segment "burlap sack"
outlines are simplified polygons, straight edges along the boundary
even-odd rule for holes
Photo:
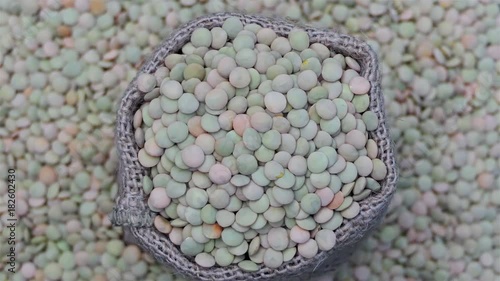
[[[333,249],[327,252],[319,252],[314,258],[308,259],[298,256],[276,269],[271,269],[262,265],[258,271],[253,273],[242,272],[236,265],[206,269],[199,266],[190,258],[184,256],[176,246],[170,242],[167,236],[157,231],[152,225],[155,214],[148,209],[142,187],[142,177],[150,172],[139,164],[138,157],[138,147],[135,142],[132,121],[135,112],[144,101],[143,96],[137,89],[136,78],[131,82],[122,99],[117,117],[116,142],[119,155],[119,169],[118,173],[119,191],[115,206],[110,218],[114,225],[122,225],[127,239],[137,244],[162,264],[173,268],[185,277],[197,280],[269,280],[292,279],[298,275],[305,274],[309,275],[333,270],[349,257],[358,242],[379,224],[385,213],[394,192],[397,175],[393,149],[385,119],[383,99],[380,83],[381,78],[376,53],[365,43],[350,36],[331,31],[302,26],[309,34],[311,43],[322,43],[333,51],[356,59],[361,66],[361,75],[367,78],[372,86],[369,94],[371,100],[370,109],[379,116],[380,124],[378,128],[371,136],[378,145],[380,156],[388,168],[388,173],[380,191],[371,195],[360,203],[361,211],[357,217],[344,223],[336,230],[337,244]],[[288,32],[297,25],[278,18],[271,18],[255,15],[246,15],[235,13],[218,13],[193,20],[172,33],[157,49],[143,65],[139,72],[153,73],[157,67],[163,64],[165,57],[169,54],[178,52],[184,44],[190,40],[190,35],[196,28],[203,27],[210,29],[222,25],[225,19],[232,16],[238,17],[244,24],[255,23],[274,30],[278,35],[286,37]]]

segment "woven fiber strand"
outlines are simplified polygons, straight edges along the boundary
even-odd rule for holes
[[[149,171],[138,162],[138,147],[135,142],[132,122],[135,111],[144,103],[143,96],[137,89],[137,76],[129,85],[121,101],[117,116],[116,143],[119,154],[119,165],[118,176],[119,190],[115,207],[110,217],[113,224],[123,226],[126,240],[133,241],[164,265],[172,267],[179,273],[188,278],[199,280],[232,280],[236,281],[253,280],[291,280],[302,274],[310,275],[335,270],[339,264],[347,260],[358,243],[381,222],[394,192],[397,179],[397,172],[393,148],[386,123],[383,99],[380,83],[381,77],[376,54],[367,44],[353,37],[328,30],[300,26],[309,33],[311,43],[321,43],[329,47],[331,51],[352,57],[358,61],[361,67],[361,74],[371,82],[370,99],[370,109],[378,116],[380,123],[376,131],[372,132],[370,136],[377,143],[381,160],[385,163],[388,169],[387,177],[381,184],[381,191],[372,193],[368,198],[360,202],[361,210],[358,216],[346,222],[335,231],[337,239],[336,247],[327,252],[320,251],[314,258],[307,259],[297,256],[276,269],[271,269],[262,265],[257,272],[250,273],[244,272],[236,265],[224,267],[203,268],[196,264],[194,260],[183,255],[167,236],[159,232],[152,226],[155,213],[149,210],[142,187],[142,179]],[[138,73],[153,73],[161,65],[168,54],[175,53],[190,40],[190,36],[195,29],[201,27],[209,28],[220,27],[228,17],[237,17],[245,24],[253,23],[272,29],[280,36],[286,36],[297,25],[279,18],[272,18],[255,15],[247,15],[236,13],[218,13],[196,19],[184,25],[170,35],[145,62]]]

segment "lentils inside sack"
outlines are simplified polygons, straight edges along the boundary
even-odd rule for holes
[[[228,18],[222,27],[196,29],[180,54],[170,54],[165,59],[165,65],[152,74],[140,74],[137,81],[139,91],[145,92],[145,102],[135,114],[134,123],[136,141],[140,149],[138,157],[141,165],[151,169],[151,177],[144,176],[144,187],[150,209],[158,213],[154,223],[157,230],[165,234],[187,256],[203,267],[238,265],[243,271],[256,271],[261,264],[275,269],[298,255],[307,258],[314,257],[319,251],[330,251],[336,244],[335,229],[359,214],[361,201],[380,189],[380,182],[388,173],[384,162],[377,158],[378,146],[367,134],[378,127],[378,118],[369,109],[370,82],[359,74],[359,64],[352,58],[334,53],[320,43],[310,43],[308,33],[299,29],[292,30],[287,38],[279,36],[271,29],[252,24],[244,25],[238,18]]]

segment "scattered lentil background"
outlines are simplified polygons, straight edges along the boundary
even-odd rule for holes
[[[136,1],[64,0],[16,1],[0,0],[0,177],[6,179],[8,168],[15,168],[17,181],[17,274],[6,272],[6,242],[1,245],[0,280],[182,280],[158,265],[135,246],[122,243],[120,228],[112,227],[106,216],[111,210],[117,189],[115,178],[117,159],[113,141],[115,112],[121,95],[144,59],[164,37],[180,24],[206,13],[236,10],[285,16],[316,26],[332,28],[353,34],[368,41],[381,57],[387,113],[401,172],[398,190],[383,224],[336,274],[326,274],[317,280],[500,280],[500,168],[499,124],[500,120],[500,0],[399,0],[389,1],[347,0],[331,1],[227,0]],[[0,212],[3,235],[7,236],[6,180],[0,183]]]

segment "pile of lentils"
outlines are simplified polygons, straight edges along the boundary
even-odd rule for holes
[[[347,263],[335,273],[326,273],[317,280],[378,281],[436,280],[491,281],[500,276],[500,145],[500,27],[500,8],[497,0],[202,0],[156,0],[146,1],[124,0],[51,0],[29,1],[0,0],[0,179],[7,179],[9,168],[16,168],[16,273],[7,272],[6,255],[10,246],[3,242],[0,248],[0,280],[26,281],[125,280],[187,281],[161,265],[135,245],[123,241],[122,228],[112,226],[106,216],[112,209],[118,188],[116,181],[117,157],[114,141],[115,118],[121,96],[144,60],[162,40],[181,24],[208,13],[237,10],[252,13],[283,16],[310,25],[342,31],[366,40],[379,55],[387,116],[401,174],[397,191],[382,226],[369,237]],[[4,237],[8,237],[7,180],[0,180],[0,228]]]
[[[153,74],[141,73],[137,79],[137,89],[144,93],[145,102],[134,115],[135,138],[139,147],[138,158],[142,166],[151,168],[151,176],[144,177],[143,184],[150,208],[158,214],[154,222],[155,228],[166,235],[185,255],[193,257],[197,264],[204,267],[237,265],[245,271],[256,271],[260,263],[274,269],[298,255],[310,259],[320,251],[330,251],[336,244],[335,230],[346,220],[356,217],[360,211],[359,202],[381,187],[379,181],[384,179],[387,173],[386,165],[378,157],[377,143],[367,135],[378,127],[378,118],[369,108],[370,82],[359,74],[360,66],[354,59],[333,52],[323,44],[310,43],[308,33],[301,29],[292,29],[287,37],[278,36],[273,30],[254,24],[244,25],[237,17],[229,17],[221,27],[195,29],[179,54],[169,54]]]

